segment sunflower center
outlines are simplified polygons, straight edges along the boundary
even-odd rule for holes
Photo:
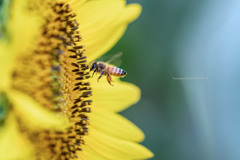
[[[39,38],[39,42],[36,50],[32,53],[20,58],[21,63],[17,65],[16,69],[13,75],[14,82],[13,87],[29,95],[45,107],[51,110],[62,113],[70,119],[72,126],[64,131],[60,132],[50,131],[39,131],[31,135],[31,139],[36,142],[39,142],[38,145],[40,151],[46,149],[46,153],[37,153],[37,155],[43,159],[68,159],[77,157],[77,150],[81,150],[81,145],[84,144],[83,136],[88,133],[88,118],[87,113],[89,113],[92,100],[90,99],[92,94],[90,84],[87,79],[90,78],[88,71],[87,73],[88,66],[86,62],[86,56],[84,56],[84,47],[81,43],[81,37],[78,30],[79,25],[69,5],[62,3],[56,3],[52,5],[50,13],[46,18],[46,22],[42,29],[42,33]]]

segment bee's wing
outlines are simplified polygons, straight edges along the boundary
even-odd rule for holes
[[[106,61],[106,63],[111,64],[117,67],[119,67],[120,66],[122,62],[122,58],[123,52],[118,52],[114,54],[110,59]]]

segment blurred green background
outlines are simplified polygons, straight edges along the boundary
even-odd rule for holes
[[[139,86],[142,91],[142,97],[139,103],[121,113],[139,126],[146,133],[146,140],[142,143],[155,153],[154,160],[240,160],[240,108],[239,101],[240,97],[239,90],[240,74],[239,69],[240,47],[239,43],[240,35],[239,31],[240,25],[240,1],[234,0],[129,0],[130,3],[135,2],[139,3],[143,6],[143,11],[139,19],[130,25],[126,33],[117,45],[111,50],[109,54],[115,53],[119,51],[124,51],[122,66],[129,74],[122,80],[131,82]]]

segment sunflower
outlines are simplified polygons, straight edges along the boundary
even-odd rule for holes
[[[126,5],[125,0],[55,0],[51,1],[31,0],[13,0],[10,6],[9,13],[3,13],[9,17],[5,23],[4,37],[0,41],[0,113],[0,158],[5,160],[12,159],[64,159],[98,160],[105,159],[117,160],[144,159],[150,158],[154,155],[143,146],[139,144],[144,138],[142,131],[126,119],[117,113],[125,109],[139,100],[140,94],[139,88],[132,84],[120,81],[118,78],[114,78],[115,86],[111,86],[104,80],[98,83],[96,77],[90,78],[88,64],[108,51],[119,39],[123,34],[129,23],[137,18],[142,8],[137,4]]]

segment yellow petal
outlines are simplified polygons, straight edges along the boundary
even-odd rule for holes
[[[96,50],[100,53],[102,54],[104,53],[118,41],[123,34],[126,28],[126,26],[122,27],[118,27],[120,28],[114,30],[110,27],[111,22],[114,22],[119,14],[124,10],[125,2],[126,1],[118,0],[112,0],[106,1],[98,0],[96,1],[89,1],[80,7],[78,11],[77,10],[78,19],[80,23],[79,29],[83,39],[82,43],[86,46],[86,53],[88,56],[88,60],[91,61],[96,58],[100,56],[100,55],[95,52]],[[108,33],[105,33],[103,29],[110,28],[109,32],[112,29],[112,32]]]
[[[13,54],[10,53],[8,49],[9,46],[8,45],[6,42],[0,42],[0,78],[1,76],[0,81],[0,90],[4,91],[5,90],[10,87],[11,79],[11,74],[13,62],[13,58],[14,58]]]
[[[95,151],[105,157],[109,159],[119,160],[136,159],[145,159],[150,158],[153,156],[152,152],[143,146],[136,143],[124,140],[123,140],[109,136],[97,130],[92,128],[88,136],[85,137],[85,140],[88,146],[92,148]]]
[[[98,0],[90,0],[92,1],[88,1],[82,5],[75,9],[76,15],[77,13],[77,18],[80,23],[80,27],[81,27],[80,31],[82,32],[94,30],[99,27],[106,26],[107,23],[112,20],[123,10],[125,5],[125,1],[123,0]],[[99,25],[101,26],[96,26]]]
[[[92,127],[106,134],[117,138],[122,139],[138,142],[142,141],[144,138],[144,133],[137,127],[134,124],[118,114],[105,110],[96,106],[96,107],[93,108],[91,114],[89,114],[90,124],[91,129]]]
[[[87,1],[88,0],[72,0],[70,1],[69,2],[69,3],[72,8],[77,10],[79,7],[81,5]]]
[[[111,160],[109,159],[108,159],[98,153],[93,150],[87,145],[83,145],[82,148],[83,151],[79,153],[79,158],[83,160]]]
[[[115,86],[112,86],[108,84],[105,76],[103,76],[97,83],[97,79],[99,75],[95,75],[94,77],[90,79],[93,90],[93,94],[92,98],[93,102],[93,105],[99,108],[104,108],[110,111],[118,112],[121,111],[134,104],[140,99],[140,89],[136,86],[133,84],[125,82],[121,82],[121,81],[113,77],[112,77],[114,82],[111,83]]]
[[[82,42],[86,47],[86,53],[88,56],[88,60],[91,61],[99,57],[103,54],[107,52],[110,48],[114,46],[116,43],[122,36],[126,29],[128,23],[129,23],[138,17],[141,11],[141,7],[136,4],[125,6],[125,1],[118,0],[104,1],[99,0],[97,1],[90,1],[86,3],[79,8],[79,15],[80,15],[78,19],[80,23],[79,29],[83,38]]]
[[[35,43],[37,43],[36,39],[36,35],[40,34],[40,32],[39,32],[42,20],[35,14],[29,14],[26,9],[27,5],[27,1],[17,0],[15,0],[13,4],[11,6],[11,10],[8,27],[10,35],[9,41],[5,42],[0,41],[0,77],[1,75],[0,86],[1,90],[7,90],[9,87],[11,83],[11,79],[13,66],[16,62],[15,61],[16,57],[20,54],[26,54],[30,52],[29,50],[32,50]]]
[[[44,129],[54,129],[59,130],[64,129],[69,125],[68,122],[64,116],[53,113],[45,109],[30,97],[18,91],[14,90],[11,90],[7,92],[9,99],[9,100],[12,104],[14,108],[15,113],[29,126],[32,127]]]
[[[129,23],[133,21],[138,18],[142,10],[141,6],[138,4],[129,4],[121,14],[119,17],[118,21],[122,23]]]
[[[85,48],[86,50],[86,54],[88,57],[88,61],[90,62],[98,58],[112,48],[118,41],[121,38],[125,31],[127,27],[126,25],[123,25],[116,28],[111,29],[111,33],[110,31],[105,33],[101,33],[94,38],[95,39],[87,40],[89,39],[83,40],[83,44],[87,46]]]
[[[19,160],[23,160],[27,159],[30,160],[31,150],[31,146],[24,135],[19,132],[17,124],[12,113],[10,113],[7,118],[3,128],[1,128],[0,137],[0,159],[3,160],[14,160],[18,159]]]
[[[43,20],[36,14],[38,13],[29,12],[29,9],[27,9],[28,5],[28,1],[22,0],[14,0],[14,2],[11,9],[11,15],[9,25],[9,27],[11,35],[11,46],[14,54],[27,54],[30,50],[34,49],[34,48],[37,43],[36,37],[40,34],[40,28],[43,24]]]

